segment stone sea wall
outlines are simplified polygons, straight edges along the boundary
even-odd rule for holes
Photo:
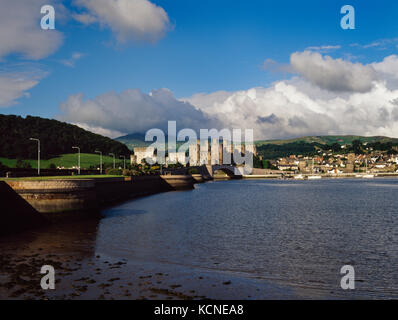
[[[30,226],[41,225],[46,221],[53,221],[78,219],[88,216],[98,216],[102,208],[135,198],[163,192],[192,189],[199,179],[191,176],[144,176],[138,177],[90,179],[30,180],[11,180],[0,182],[1,200],[3,204],[3,209],[0,214],[0,234],[11,233],[15,230],[22,230]]]

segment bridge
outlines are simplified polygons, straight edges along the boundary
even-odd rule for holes
[[[202,165],[199,169],[199,170],[203,177],[208,176],[212,178],[213,178],[216,171],[221,171],[225,173],[228,177],[233,178],[241,178],[243,173],[243,167],[241,171],[241,169],[236,167],[237,166],[229,165],[223,165],[218,164],[214,165]]]
[[[179,168],[175,169],[175,168],[171,169],[165,168],[163,170],[163,174],[177,175],[184,175],[188,174],[188,169],[196,169],[202,176],[205,180],[213,179],[215,171],[221,171],[225,173],[228,177],[233,178],[240,179],[244,175],[249,173],[244,173],[244,167],[239,167],[232,165],[220,165],[222,164],[211,165],[207,165],[195,166]]]

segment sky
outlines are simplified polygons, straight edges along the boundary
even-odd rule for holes
[[[92,131],[112,137],[158,128],[165,129],[169,120],[175,120],[179,128],[205,129],[218,128],[253,128],[256,139],[276,139],[312,135],[345,134],[398,136],[398,1],[366,1],[332,1],[200,0],[0,0],[0,113],[39,116],[73,123]],[[355,29],[343,30],[340,25],[342,5],[351,4],[355,10]],[[41,30],[42,5],[52,5],[55,9],[55,30]]]

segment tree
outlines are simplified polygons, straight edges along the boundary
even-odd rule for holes
[[[352,143],[352,147],[353,151],[355,154],[359,154],[363,153],[362,148],[362,142],[359,140],[354,140]]]
[[[341,151],[341,145],[338,143],[333,143],[331,147],[331,149],[333,152],[337,152]]]
[[[100,150],[105,154],[112,153],[120,155],[123,154],[128,155],[130,152],[126,145],[111,139],[85,130],[77,126],[53,120],[29,116],[25,118],[13,115],[0,115],[0,156],[12,159],[37,159],[37,145],[28,139],[32,137],[40,139],[41,143],[41,159],[48,159],[56,157],[63,154],[71,153],[72,146],[78,145],[81,149],[81,153],[92,153],[96,150]]]
[[[49,169],[54,169],[52,170],[57,169],[56,165],[53,163],[52,163],[49,165]]]

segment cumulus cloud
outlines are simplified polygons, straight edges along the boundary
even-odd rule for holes
[[[217,127],[219,122],[208,117],[201,111],[190,104],[176,99],[170,91],[166,89],[155,90],[148,94],[144,93],[137,89],[123,91],[120,93],[113,92],[105,93],[93,99],[85,99],[82,94],[71,95],[60,107],[62,113],[58,118],[63,121],[74,123],[98,133],[113,136],[138,132],[145,132],[150,129],[157,128],[167,131],[167,121],[177,121],[178,128],[190,128],[197,130],[202,128]]]
[[[255,139],[271,139],[286,138],[310,135],[338,135],[342,134],[398,136],[398,56],[390,56],[381,61],[365,65],[321,56],[316,52],[293,53],[292,65],[301,71],[289,79],[277,81],[268,87],[260,87],[234,92],[220,91],[209,93],[198,93],[188,98],[176,99],[168,89],[156,90],[146,94],[137,89],[124,91],[120,93],[111,92],[103,94],[93,99],[85,99],[82,94],[72,95],[61,105],[62,115],[59,119],[77,124],[92,131],[114,137],[124,134],[139,132],[143,133],[152,128],[167,129],[167,120],[176,120],[179,128],[185,127],[197,130],[204,128],[254,129]]]
[[[61,44],[63,40],[62,34],[56,30],[41,30],[40,25],[41,15],[40,11],[43,1],[39,0],[20,0],[16,1],[2,1],[0,13],[0,60],[11,54],[19,54],[26,58],[36,60],[44,58],[54,52]],[[49,4],[56,5],[59,1],[48,0],[45,4]]]
[[[376,63],[372,63],[371,65],[377,72],[383,76],[384,76],[388,75],[393,77],[394,78],[398,78],[398,56],[396,55],[390,55],[392,56],[385,57],[383,61],[381,62]]]
[[[148,0],[75,0],[74,4],[86,10],[73,15],[76,20],[84,24],[89,24],[98,23],[103,27],[110,28],[114,33],[118,41],[122,43],[132,40],[156,41],[163,36],[170,26],[170,23],[168,15],[163,8],[154,4]]]
[[[237,128],[253,128],[256,139],[269,139],[286,138],[310,135],[330,135],[345,134],[398,136],[398,90],[391,90],[387,88],[384,82],[377,82],[369,92],[362,93],[358,92],[341,95],[322,91],[312,84],[302,79],[296,78],[291,80],[279,81],[267,88],[261,87],[243,91],[233,92],[227,97],[212,94],[213,102],[209,102],[209,96],[196,95],[194,99],[187,99],[208,115],[222,122],[222,127]],[[204,99],[204,104],[201,103],[200,98]]]
[[[87,125],[89,124],[78,122],[74,122],[76,123],[71,123],[78,126],[88,131],[99,134],[99,135],[106,136],[112,138],[116,138],[125,135],[125,133],[116,130],[112,130],[100,127],[93,126]]]
[[[334,59],[329,56],[323,56],[319,53],[310,51],[306,51],[302,52],[296,52],[292,54],[290,59],[292,67],[303,77],[314,84],[324,89],[331,91],[344,92],[344,91],[353,92],[366,92],[371,90],[373,82],[376,78],[374,70],[371,66],[358,63],[354,63],[340,59]]]

